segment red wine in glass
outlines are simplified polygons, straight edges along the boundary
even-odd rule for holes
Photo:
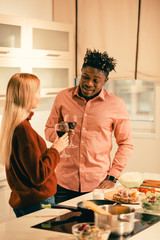
[[[73,129],[72,130],[76,127],[77,123],[78,122],[67,122],[69,126],[69,129]]]
[[[73,139],[72,141],[73,134],[72,134],[77,124],[77,116],[75,115],[65,115],[64,118],[64,122],[68,123],[69,127],[69,129],[71,133],[69,136],[70,140],[69,144],[67,148],[76,148],[77,146],[73,144]]]
[[[66,132],[64,131],[56,131],[57,134],[59,138],[63,136]]]
[[[61,122],[61,123],[56,124],[55,126],[55,130],[59,138],[63,136],[66,132],[69,132],[69,127],[68,123]],[[69,155],[67,155],[65,151],[66,150],[63,150],[61,155],[59,156],[62,158],[67,158],[71,156]]]

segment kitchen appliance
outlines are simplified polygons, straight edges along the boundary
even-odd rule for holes
[[[92,211],[88,209],[83,202],[82,200],[81,202],[77,203],[77,207],[67,205],[57,204],[59,205],[54,204],[50,204],[50,208],[57,209],[57,208],[60,209],[67,209],[73,211],[82,211],[86,212],[87,211]],[[119,205],[119,203],[114,202],[116,201],[108,200],[97,199],[95,200],[88,200],[91,202],[99,206],[107,205],[111,205],[115,204]],[[45,209],[45,206],[43,203],[44,207]],[[48,209],[48,205],[47,203],[47,207]]]
[[[80,211],[78,212],[71,212],[58,216],[57,217],[41,223],[33,226],[31,227],[35,228],[59,232],[70,233],[72,233],[72,226],[77,223],[86,222],[93,222],[94,220],[94,216],[83,214],[85,213]],[[160,216],[156,215],[149,214],[136,212],[135,214],[135,218],[140,221],[135,222],[134,228],[132,232],[131,233],[126,235],[116,236],[112,234],[110,235],[109,240],[123,240],[128,239],[134,235],[142,231],[151,226],[159,221],[160,221]]]
[[[135,221],[137,221],[135,218],[135,210],[136,209],[125,206],[119,205],[105,205],[101,207],[108,212],[112,214],[110,215],[106,215],[95,212],[94,215],[94,220],[96,225],[103,223],[103,224],[110,225],[112,234],[121,235],[125,234],[126,235],[131,233],[134,229]]]
[[[77,203],[77,207],[67,205],[57,204],[59,205],[53,204],[48,204],[47,203],[46,208],[50,207],[48,208],[59,209],[67,209],[72,211],[73,212],[81,212],[82,214],[82,216],[87,216],[92,219],[93,217],[94,219],[94,212],[86,207],[84,203],[83,202],[82,200],[81,202]],[[88,200],[91,202],[99,206],[107,205],[111,205],[115,204],[119,205],[120,204],[110,200],[104,200],[98,199],[96,200]],[[45,208],[45,204],[43,204],[42,207]]]

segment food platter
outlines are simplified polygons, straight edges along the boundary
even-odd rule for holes
[[[139,199],[146,194],[147,191],[150,191],[154,193],[156,192],[160,192],[160,191],[159,191],[154,188],[139,187],[141,188],[133,188],[134,191],[135,189],[138,193],[138,197],[135,198],[135,201],[131,201],[131,197],[129,202],[127,196],[126,198],[122,196],[122,197],[117,198],[117,201],[116,201],[115,196],[117,196],[119,192],[127,188],[123,188],[120,190],[109,191],[104,193],[104,199],[107,200],[113,201],[118,202],[124,204],[135,204],[133,205],[139,204]]]
[[[104,198],[105,200],[115,201],[116,202],[115,200],[113,200],[113,195],[118,193],[118,191],[109,191],[109,192],[104,193]],[[137,201],[133,203],[127,203],[127,204],[135,204],[135,205],[139,204],[139,201]],[[124,202],[123,202],[124,205]],[[118,202],[118,201],[117,201]]]
[[[128,199],[123,196],[121,197],[116,201],[115,196],[117,196],[119,192],[125,189],[126,190],[128,189],[126,188],[117,189],[113,191],[109,191],[104,193],[104,199],[107,200],[113,201],[124,204],[135,204],[135,205],[140,203],[139,199],[144,196],[145,196],[145,195],[149,190],[152,193],[160,193],[160,191],[154,188],[140,187],[138,188],[132,188],[127,190],[133,190],[138,192],[137,196],[133,202],[131,201],[127,201]]]

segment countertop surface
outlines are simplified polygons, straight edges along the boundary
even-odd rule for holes
[[[33,228],[30,227],[37,224],[38,224],[63,214],[69,212],[69,210],[63,209],[46,209],[48,208],[44,209],[22,217],[13,219],[9,221],[6,221],[0,224],[0,239],[3,240],[26,240],[30,239],[39,240],[52,240],[56,239],[67,240],[71,240],[75,237],[71,234],[69,234],[44,230]],[[160,221],[152,226],[143,231],[142,231],[128,239],[135,240],[144,240],[142,239],[148,240],[152,239],[156,240],[160,240]],[[64,205],[77,206],[77,203],[83,200],[84,199],[89,200],[93,199],[93,194],[92,192],[81,196],[62,203],[60,203]],[[160,180],[160,174],[147,174],[146,172],[145,177],[147,179],[151,179]],[[142,208],[138,205],[131,205],[139,212],[143,212]],[[114,189],[109,189],[105,191],[110,191]]]

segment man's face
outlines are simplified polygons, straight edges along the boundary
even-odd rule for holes
[[[82,74],[80,80],[80,88],[83,96],[88,97],[90,97],[94,95],[100,91],[105,84],[108,79],[104,73],[100,70],[96,68],[90,67],[89,66],[82,69]]]

